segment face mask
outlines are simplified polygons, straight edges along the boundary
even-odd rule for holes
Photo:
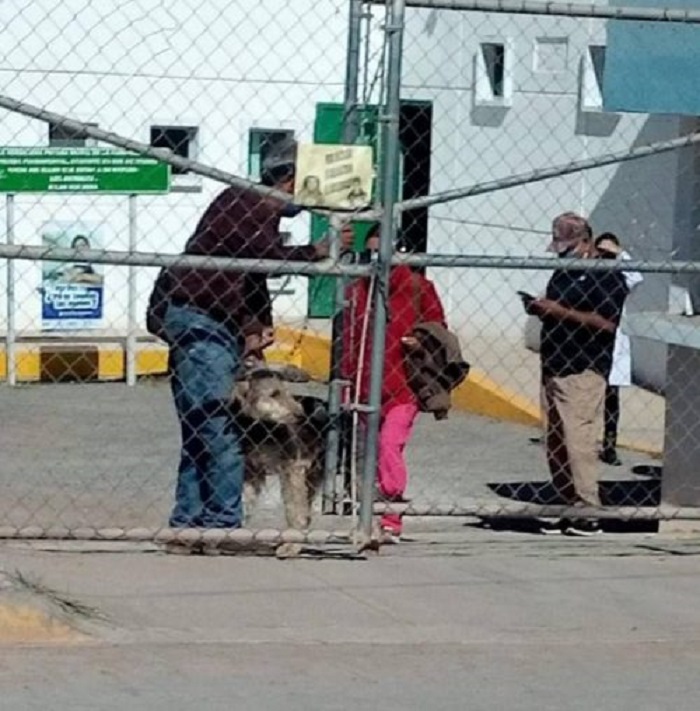
[[[559,258],[564,258],[572,256],[573,253],[575,249],[574,247],[568,247],[567,249],[562,252],[559,252],[558,255]]]
[[[289,218],[294,217],[301,213],[303,209],[303,207],[296,205],[292,203],[288,203],[282,208],[281,215],[282,217]]]

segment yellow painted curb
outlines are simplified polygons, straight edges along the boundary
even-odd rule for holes
[[[124,348],[119,344],[92,344],[88,342],[74,345],[67,343],[32,345],[18,344],[16,351],[16,373],[18,382],[59,382],[67,380],[95,381],[115,381],[124,380],[126,376],[126,356]],[[136,358],[136,369],[138,377],[165,375],[168,369],[168,349],[166,345],[153,342],[138,343]],[[301,367],[303,353],[294,347],[294,343],[285,341],[281,336],[280,341],[266,353],[268,360],[273,363],[291,364]],[[0,350],[0,381],[7,379],[7,359],[5,350]]]
[[[498,385],[484,373],[478,370],[471,369],[467,380],[455,389],[452,394],[453,406],[460,410],[468,411],[479,415],[530,426],[538,426],[541,422],[539,408],[525,398]]]
[[[64,622],[54,618],[41,610],[26,604],[0,603],[0,644],[12,644],[50,642],[75,642],[85,639],[84,635],[76,631]]]
[[[125,356],[123,350],[110,348],[111,349],[98,349],[97,356],[97,380],[119,380],[125,378]]]
[[[323,380],[328,378],[330,370],[330,338],[307,331],[281,326],[275,329],[276,336],[286,344],[291,360],[281,361],[298,366],[310,375],[313,379]],[[281,362],[275,360],[275,354],[271,351],[267,357],[270,362]]]
[[[526,425],[536,425],[540,423],[539,409],[524,398],[498,385],[483,372],[472,370],[467,380],[453,392],[453,405],[458,409],[472,412],[476,414]],[[319,379],[325,379],[329,376],[330,360],[330,339],[326,336],[286,327],[279,327],[275,330],[285,341],[294,343],[293,352],[301,358],[300,367],[313,377]]]
[[[34,346],[27,346],[18,349],[16,355],[16,370],[18,380],[22,382],[31,382],[40,380],[41,362],[40,351],[38,347]],[[5,380],[7,377],[7,359],[4,350],[0,352],[0,380]]]

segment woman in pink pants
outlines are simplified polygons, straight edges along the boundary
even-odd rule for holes
[[[404,503],[408,476],[404,453],[419,412],[417,401],[409,385],[404,365],[404,346],[402,339],[409,337],[417,323],[436,322],[445,325],[444,311],[433,283],[404,265],[393,268],[390,275],[386,340],[377,480],[379,493],[384,501],[391,503]],[[345,378],[355,383],[360,368],[359,396],[362,402],[367,402],[370,376],[372,311],[367,307],[371,297],[369,278],[361,278],[349,286],[346,296],[347,307],[344,316],[344,342],[342,372]],[[381,520],[381,527],[386,541],[396,542],[402,531],[401,514],[386,511]],[[377,250],[379,241],[379,226],[374,226],[367,235],[365,250]]]

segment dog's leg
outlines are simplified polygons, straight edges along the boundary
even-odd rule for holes
[[[324,469],[325,462],[322,453],[319,453],[311,463],[307,476],[307,497],[309,509],[309,518],[313,516],[315,501],[322,487],[325,472]]]
[[[301,531],[307,529],[310,523],[310,505],[307,479],[309,470],[312,463],[306,459],[296,458],[288,463],[280,474],[281,493],[284,505],[287,524],[290,528]],[[281,558],[294,557],[300,554],[302,549],[301,543],[283,543],[277,548],[276,555]]]
[[[281,482],[281,491],[284,505],[287,524],[291,529],[302,530],[308,528],[310,521],[310,511],[307,478],[311,463],[307,459],[296,458],[289,462],[283,469],[280,476]]]
[[[259,496],[259,491],[253,483],[246,481],[244,484],[243,500],[244,498],[244,517],[246,525],[256,508]]]
[[[246,453],[244,489],[243,492],[245,521],[246,526],[255,510],[264,485],[265,479],[264,467],[254,453]]]

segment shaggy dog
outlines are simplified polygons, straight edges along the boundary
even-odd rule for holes
[[[245,374],[245,380],[238,381],[229,407],[232,423],[239,434],[245,458],[246,502],[252,504],[263,489],[268,476],[278,476],[287,524],[291,529],[306,530],[310,524],[312,503],[322,483],[325,451],[325,440],[329,419],[325,402],[317,397],[291,394],[281,374],[266,368],[260,368]]]

